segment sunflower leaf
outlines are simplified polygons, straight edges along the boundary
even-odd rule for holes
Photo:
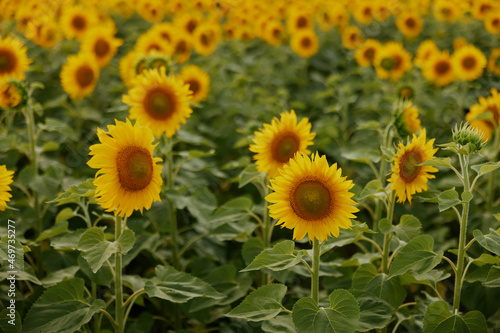
[[[287,291],[287,287],[282,284],[268,284],[252,292],[235,308],[226,315],[227,317],[240,318],[250,321],[260,321],[272,319],[278,315],[283,309],[282,301]]]
[[[483,235],[481,231],[477,229],[473,231],[473,235],[476,240],[482,247],[491,252],[495,254],[500,256],[500,234],[497,233],[494,229],[490,228],[490,234],[486,235]]]
[[[487,333],[487,326],[485,316],[478,311],[471,311],[462,316],[458,314],[452,315],[450,312],[448,303],[444,301],[437,301],[428,306],[424,316],[423,329],[423,333],[455,332],[472,333]]]
[[[447,190],[441,193],[438,197],[438,203],[439,211],[441,212],[453,207],[461,203],[462,202],[459,198],[458,192],[453,189],[455,188],[448,190]]]
[[[241,271],[242,272],[262,269],[263,268],[267,268],[277,272],[294,266],[299,263],[304,255],[308,253],[304,250],[297,252],[294,250],[295,244],[292,240],[286,240],[277,244],[271,249],[265,249],[255,257],[251,264]]]
[[[435,158],[424,162],[419,164],[419,166],[433,166],[437,167],[438,166],[447,167],[451,168],[452,167],[451,160],[448,156],[447,158]]]
[[[470,167],[478,173],[477,177],[484,175],[493,171],[499,168],[500,168],[500,161],[496,162],[489,162],[477,165],[474,165]]]

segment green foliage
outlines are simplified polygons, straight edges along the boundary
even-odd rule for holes
[[[295,245],[293,241],[285,240],[275,245],[272,249],[265,249],[253,259],[252,263],[245,268],[242,272],[247,271],[258,270],[264,268],[268,268],[274,271],[280,271],[292,267],[301,262],[303,256],[307,256],[307,252],[305,250],[297,251],[294,250]]]
[[[274,318],[283,310],[282,300],[287,291],[287,286],[280,284],[270,284],[261,287],[258,289],[250,293],[240,304],[229,312],[226,316],[235,318],[239,318],[251,321],[262,321]]]
[[[451,314],[447,303],[443,301],[438,301],[431,304],[426,310],[424,320],[423,333],[453,332],[462,333],[478,333],[487,332],[487,326],[485,317],[478,311],[471,311],[462,316],[458,314]]]

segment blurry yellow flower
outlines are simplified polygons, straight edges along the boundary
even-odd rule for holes
[[[372,13],[373,11],[373,16],[377,21],[381,22],[387,20],[388,18],[391,14],[389,8],[389,7],[384,0],[378,0],[374,3]]]
[[[479,20],[484,20],[489,13],[493,11],[499,7],[498,1],[490,0],[474,0],[472,4],[471,13],[471,15],[475,18]]]
[[[66,63],[62,68],[60,75],[62,87],[66,93],[68,93],[71,98],[76,99],[82,98],[92,93],[97,83],[99,76],[99,68],[95,59],[92,55],[84,53],[80,53],[68,57]]]
[[[63,9],[60,24],[60,28],[68,39],[77,38],[75,39],[81,40],[85,34],[89,29],[97,24],[98,20],[97,14],[93,9],[89,7],[85,7],[77,5],[67,5],[63,7]]]
[[[412,65],[410,53],[404,49],[401,43],[393,42],[388,42],[382,46],[376,56],[374,63],[377,75],[384,80],[389,78],[393,81],[399,80],[405,73],[411,69]]]
[[[0,107],[4,108],[5,107],[15,107],[19,105],[23,101],[23,97],[19,89],[16,85],[9,82],[0,81]]]
[[[176,59],[177,63],[183,63],[189,60],[191,56],[192,51],[193,47],[190,36],[184,33],[177,32],[174,36],[172,44],[173,54]]]
[[[440,52],[439,48],[437,46],[433,40],[428,39],[420,43],[420,44],[417,50],[415,60],[415,65],[419,67],[423,68],[428,59],[435,54]]]
[[[291,37],[290,44],[293,51],[300,56],[306,58],[310,57],[317,53],[319,46],[319,42],[314,30],[301,30],[295,32]]]
[[[148,22],[158,22],[162,20],[165,14],[164,9],[164,3],[159,0],[137,0],[136,7],[137,13]]]
[[[62,32],[60,28],[56,22],[51,17],[45,16],[35,18],[28,23],[26,29],[25,34],[26,38],[31,40],[38,45],[46,48],[54,46],[56,42],[62,39]]]
[[[461,1],[453,0],[436,0],[433,4],[433,11],[434,17],[438,20],[443,21],[449,23],[453,23],[463,16],[464,11],[462,7],[463,7]]]
[[[360,29],[356,26],[347,26],[342,33],[342,43],[345,48],[350,49],[354,49],[358,47],[363,43],[364,39]]]
[[[459,79],[464,80],[472,81],[476,79],[481,76],[486,65],[487,60],[483,53],[479,49],[472,45],[468,45],[461,48],[453,54],[451,59],[454,72]]]
[[[29,65],[32,60],[27,58],[27,48],[17,39],[8,36],[4,38],[0,38],[0,81],[4,81],[8,78],[10,79],[25,80],[25,72],[29,69]]]
[[[455,75],[453,69],[449,53],[446,49],[445,51],[433,54],[424,65],[423,68],[422,73],[425,78],[434,83],[438,86],[445,86],[451,83],[455,80]]]
[[[423,28],[423,21],[421,17],[417,14],[409,11],[405,11],[396,18],[396,24],[399,30],[404,36],[406,38],[412,38],[418,36],[421,32]]]
[[[286,34],[284,26],[278,21],[277,20],[273,20],[269,22],[268,22],[264,30],[263,35],[263,39],[271,45],[275,46],[279,46],[280,45],[284,42],[286,38]]]
[[[197,103],[206,99],[208,95],[210,83],[210,78],[208,74],[202,69],[195,65],[189,65],[182,68],[178,78],[184,82],[184,83],[189,85],[189,89],[192,93],[192,102]]]
[[[14,171],[8,171],[5,165],[0,165],[0,211],[5,211],[7,204],[12,196],[9,192],[11,191],[10,185],[13,181],[13,177]]]
[[[211,23],[204,23],[199,25],[195,32],[193,39],[193,43],[195,51],[200,54],[206,56],[211,54],[214,52],[217,45],[221,39],[221,33],[219,25]]]
[[[468,45],[468,40],[463,37],[458,37],[454,39],[453,43],[453,47],[454,51],[456,51],[465,46]]]
[[[495,10],[497,11],[492,11],[487,14],[485,19],[484,22],[485,27],[488,32],[492,34],[500,34],[500,10]]]
[[[500,75],[500,48],[493,48],[490,56],[488,60],[488,71],[489,71],[498,75]]]
[[[356,21],[362,24],[367,25],[371,23],[373,18],[373,2],[371,1],[364,0],[360,1],[357,1],[356,3],[352,9],[352,13]]]
[[[356,61],[360,66],[365,67],[372,65],[377,54],[377,53],[381,47],[381,45],[379,41],[375,39],[367,39],[355,52],[355,57]]]
[[[120,39],[114,37],[114,32],[111,28],[103,26],[96,26],[88,31],[83,40],[81,46],[81,50],[86,53],[94,56],[100,68],[105,67],[115,55],[117,52],[118,47],[122,45],[123,41]]]
[[[188,35],[193,36],[197,27],[202,23],[203,17],[201,13],[195,12],[190,13],[186,12],[181,14],[174,17],[173,24],[177,29],[179,29]]]
[[[419,118],[418,108],[414,106],[411,101],[406,101],[401,107],[396,110],[395,115],[395,125],[397,129],[398,133],[401,137],[405,137],[421,130],[421,122]]]
[[[289,12],[286,20],[287,30],[290,35],[300,30],[311,30],[314,26],[314,22],[312,17],[310,13],[305,13],[296,8],[292,8]]]

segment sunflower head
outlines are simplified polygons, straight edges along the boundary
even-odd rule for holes
[[[315,32],[311,28],[311,30],[302,29],[304,30],[299,30],[294,33],[291,37],[290,43],[292,50],[300,56],[306,58],[310,57],[317,53],[319,46],[319,42]]]
[[[421,127],[421,122],[418,116],[418,110],[411,101],[408,101],[403,103],[400,107],[396,108],[394,115],[395,123],[398,133],[401,137],[405,137],[419,131]]]
[[[4,38],[0,38],[0,80],[4,80],[8,78],[12,79],[23,80],[25,79],[25,72],[27,71],[32,60],[27,58],[27,48],[17,39],[8,36]]]
[[[267,172],[267,177],[272,178],[278,175],[278,170],[286,164],[296,153],[305,154],[311,154],[307,147],[313,144],[315,133],[310,133],[311,127],[307,117],[298,122],[294,109],[289,112],[281,112],[280,119],[274,118],[270,124],[264,124],[264,128],[259,131],[255,132],[254,144],[250,145],[249,150],[257,154],[253,157],[256,161],[258,171],[263,172]]]
[[[14,171],[8,171],[5,165],[0,165],[0,211],[5,211],[5,210],[7,206],[7,202],[9,202],[12,195],[9,193],[11,189],[9,185],[13,182],[13,177]]]
[[[0,107],[18,108],[26,105],[28,98],[28,89],[25,83],[20,81],[8,81],[6,82],[0,82]]]
[[[202,69],[195,65],[189,65],[182,68],[178,78],[188,85],[191,92],[192,90],[192,102],[197,103],[206,99],[209,93],[210,79],[209,75]]]
[[[451,58],[453,69],[459,79],[464,80],[472,81],[476,79],[482,75],[483,70],[486,66],[487,61],[485,56],[479,49],[472,45],[467,45],[457,50],[459,51],[454,52]]]
[[[95,194],[98,203],[107,211],[114,211],[117,216],[130,216],[134,210],[149,209],[154,201],[160,201],[160,188],[162,184],[161,171],[163,166],[157,164],[161,159],[153,156],[153,152],[158,143],[153,145],[154,137],[152,132],[148,127],[144,127],[137,123],[133,125],[127,118],[126,122],[115,121],[115,125],[108,125],[108,133],[98,127],[97,134],[101,143],[90,146],[90,153],[92,157],[87,163],[90,167],[98,169],[94,183],[97,187]]]
[[[426,142],[426,131],[424,128],[418,137],[415,133],[411,141],[405,145],[399,142],[397,155],[393,159],[393,164],[391,177],[387,180],[391,183],[390,189],[395,191],[398,198],[398,202],[402,203],[408,200],[411,204],[412,195],[424,191],[428,189],[427,180],[436,177],[430,172],[438,172],[436,168],[429,166],[421,166],[420,164],[432,159],[437,150],[433,148],[434,138]]]
[[[456,151],[463,154],[468,155],[478,152],[486,145],[486,143],[483,138],[483,134],[476,128],[472,127],[467,121],[459,126],[456,125],[452,132],[452,136],[453,140],[456,145]]]
[[[355,207],[355,203],[351,198],[354,194],[348,191],[355,185],[351,181],[341,176],[342,170],[335,165],[329,166],[325,156],[321,156],[317,153],[311,157],[298,153],[290,160],[290,164],[283,167],[280,171],[280,175],[271,180],[270,188],[274,191],[265,198],[270,204],[269,209],[271,218],[278,219],[277,224],[293,230],[293,238],[299,240],[308,235],[309,240],[317,239],[321,241],[326,240],[328,236],[339,237],[339,228],[350,229],[351,223],[350,219],[355,218],[354,213],[359,210]]]
[[[80,53],[76,55],[69,56],[66,63],[63,67],[60,74],[61,80],[61,84],[65,92],[69,94],[71,98],[78,99],[82,98],[92,93],[97,83],[99,76],[99,67],[97,62],[92,55],[85,53]]]

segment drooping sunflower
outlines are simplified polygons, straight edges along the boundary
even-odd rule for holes
[[[494,34],[500,34],[500,10],[496,10],[491,12],[487,14],[485,19],[484,22],[485,28],[489,33]]]
[[[439,48],[437,46],[433,40],[429,39],[420,43],[415,56],[415,65],[421,68],[423,68],[428,59],[433,55],[440,52]]]
[[[63,7],[62,15],[60,22],[60,27],[63,32],[68,39],[77,38],[75,39],[81,40],[87,31],[92,27],[98,22],[98,18],[96,13],[94,9],[90,7],[85,7],[77,5],[68,5]]]
[[[412,65],[411,58],[411,54],[403,48],[402,44],[397,42],[388,42],[382,46],[375,59],[374,64],[376,70],[377,76],[383,79],[389,78],[393,81],[399,80],[405,73],[411,69]]]
[[[21,80],[25,80],[25,73],[28,69],[31,61],[27,56],[27,49],[18,39],[8,36],[4,38],[0,38],[0,81],[3,81],[8,78],[12,79]]]
[[[311,29],[312,30],[301,30],[297,31],[291,36],[290,45],[293,51],[300,56],[304,58],[308,58],[312,56],[318,52],[319,46],[319,42],[315,32]]]
[[[391,183],[390,189],[395,191],[398,197],[398,202],[402,203],[407,200],[411,203],[412,195],[428,189],[427,181],[436,177],[430,173],[439,171],[435,167],[429,166],[420,166],[418,165],[433,158],[438,149],[433,147],[434,139],[426,141],[426,131],[424,128],[418,137],[413,133],[412,142],[405,145],[399,142],[397,156],[393,158],[393,164],[391,177],[387,180]]]
[[[8,171],[5,165],[0,165],[0,211],[5,211],[7,204],[12,196],[9,192],[11,191],[11,189],[9,185],[13,182],[13,177],[14,171]]]
[[[488,60],[488,71],[489,71],[498,75],[500,75],[500,48],[493,48],[490,56]]]
[[[423,21],[421,16],[414,12],[406,11],[401,13],[396,20],[397,27],[404,37],[409,39],[417,36],[420,34],[423,28]]]
[[[451,60],[454,72],[459,79],[464,80],[472,81],[476,79],[482,75],[483,70],[486,66],[487,61],[485,56],[479,49],[472,45],[468,45],[461,48],[457,51],[453,53]]]
[[[128,91],[128,95],[123,95],[123,102],[131,106],[129,113],[130,119],[136,119],[143,124],[150,127],[153,131],[154,135],[159,138],[164,132],[167,137],[172,137],[179,128],[181,123],[184,124],[193,111],[189,105],[191,98],[191,92],[188,85],[172,76],[167,76],[163,66],[160,70],[152,69],[144,71],[142,75],[138,76],[134,86]]]
[[[84,53],[80,53],[68,57],[65,65],[63,66],[60,75],[62,88],[71,98],[75,98],[77,99],[82,98],[92,93],[97,83],[99,76],[99,68],[96,61],[92,55]]]
[[[321,156],[317,153],[310,158],[297,152],[294,158],[290,160],[290,164],[281,169],[279,176],[271,180],[270,188],[275,191],[264,198],[272,204],[269,206],[270,216],[278,220],[276,224],[293,230],[293,238],[299,240],[308,235],[310,242],[314,239],[324,241],[330,236],[339,237],[339,228],[350,229],[351,223],[350,219],[355,218],[354,212],[360,211],[353,205],[357,204],[351,198],[354,194],[348,191],[354,186],[352,181],[341,176],[342,170],[335,164],[329,166],[325,156]]]
[[[347,49],[354,49],[358,47],[363,43],[364,39],[360,29],[356,26],[347,26],[342,33],[342,42],[343,46]]]
[[[185,83],[189,85],[189,88],[192,92],[192,102],[197,103],[206,99],[208,95],[210,83],[210,78],[208,74],[202,69],[195,65],[189,65],[182,68],[178,78]]]
[[[94,56],[100,68],[102,68],[106,66],[116,54],[118,47],[122,45],[123,41],[120,39],[114,37],[114,32],[111,27],[101,26],[96,26],[88,31],[83,40],[81,46],[82,51]]]
[[[445,51],[437,53],[431,56],[425,64],[422,73],[425,78],[434,83],[438,86],[445,86],[451,83],[455,80],[455,75],[453,69],[449,53],[446,49]]]
[[[355,52],[355,57],[356,61],[360,66],[364,67],[368,67],[373,64],[373,62],[381,46],[381,44],[378,40],[374,39],[367,39]]]
[[[256,160],[257,170],[261,172],[267,172],[267,177],[272,178],[278,175],[278,171],[283,165],[288,163],[295,153],[306,154],[311,154],[307,147],[313,144],[313,140],[316,134],[310,132],[311,128],[311,123],[309,123],[308,118],[304,118],[297,124],[297,117],[293,109],[289,112],[282,112],[279,119],[275,117],[270,124],[264,124],[264,129],[255,132],[254,144],[250,145],[249,150],[257,154],[253,157]]]
[[[101,143],[90,146],[90,153],[92,157],[87,164],[92,168],[98,169],[94,183],[97,188],[95,193],[98,203],[108,212],[116,209],[115,216],[130,216],[136,210],[149,209],[154,201],[161,201],[159,194],[162,183],[161,173],[163,166],[156,162],[162,162],[161,158],[153,157],[153,152],[158,143],[153,145],[154,137],[152,131],[148,127],[142,126],[136,122],[134,126],[127,118],[126,122],[115,120],[115,125],[108,125],[108,133],[98,127],[97,134]]]
[[[9,107],[13,108],[21,104],[25,104],[27,99],[27,94],[26,90],[21,88],[19,81],[0,81],[0,107]]]
[[[421,130],[421,122],[419,118],[418,108],[410,101],[403,103],[402,107],[397,109],[395,113],[395,125],[397,129],[398,133],[401,137],[405,137]]]

